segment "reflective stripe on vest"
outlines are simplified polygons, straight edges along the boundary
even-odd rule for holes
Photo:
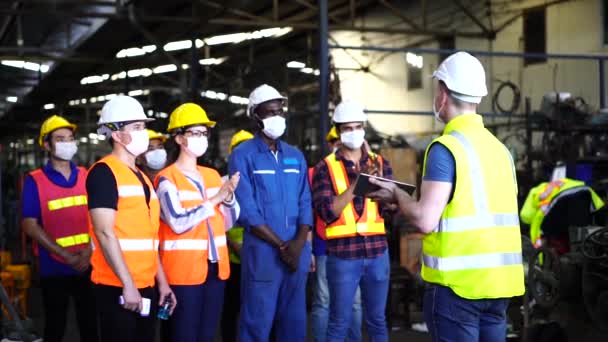
[[[48,202],[48,207],[50,211],[58,210],[62,209],[76,206],[87,205],[87,195],[80,195],[78,196],[74,196],[62,198],[54,200]]]
[[[465,114],[452,120],[447,124],[443,135],[432,142],[426,152],[426,158],[431,147],[435,142],[444,145],[454,157],[456,169],[456,179],[453,197],[444,210],[439,224],[434,231],[424,237],[421,275],[425,281],[449,287],[460,297],[470,299],[497,298],[506,298],[524,294],[524,274],[521,251],[521,237],[517,210],[517,185],[514,172],[514,165],[507,149],[484,127],[480,116],[473,114],[469,115]]]
[[[457,139],[463,146],[467,156],[472,180],[472,187],[473,201],[476,214],[474,216],[451,218],[442,218],[438,227],[437,232],[441,233],[454,232],[493,227],[491,228],[507,227],[515,225],[519,225],[519,218],[517,213],[509,214],[491,214],[489,211],[486,198],[486,192],[484,188],[482,169],[479,160],[473,147],[468,139],[461,133],[457,131],[451,131],[449,134]],[[423,260],[429,260],[428,265],[425,261],[425,266],[442,271],[446,271],[514,265],[512,253],[504,253],[502,254],[486,254],[463,257],[459,256],[455,257],[439,258],[423,254]],[[485,265],[485,261],[489,261],[489,266],[479,266]],[[518,261],[521,265],[521,252]],[[483,260],[487,258],[491,260]]]
[[[507,227],[515,225],[519,225],[519,217],[517,213],[507,214],[491,214],[487,206],[486,192],[482,181],[472,181],[472,188],[474,204],[476,211],[476,216],[449,218],[442,218],[437,229],[438,232],[453,232],[478,229],[488,227]],[[449,134],[457,139],[463,146],[467,154],[471,174],[470,177],[474,180],[479,180],[483,179],[482,170],[479,160],[472,145],[466,137],[457,131],[452,131]]]
[[[64,237],[56,239],[56,243],[60,246],[66,248],[64,247],[69,247],[77,245],[89,243],[90,241],[90,237],[88,233],[82,233],[84,234],[80,234],[69,236]]]
[[[110,169],[116,181],[118,196],[116,212],[114,222],[113,231],[120,246],[122,257],[137,288],[154,287],[158,266],[158,247],[159,241],[158,236],[160,209],[160,205],[153,186],[147,177],[141,177],[150,190],[150,201],[146,200],[142,180],[136,175],[132,169],[115,156],[111,155],[105,157],[96,163],[106,164]],[[102,253],[92,225],[89,230],[91,235],[93,250],[91,260],[92,268],[91,279],[93,283],[120,287],[124,285],[116,275]]]
[[[333,239],[347,237],[351,237],[357,235],[381,235],[385,234],[385,230],[384,221],[380,215],[376,202],[371,201],[371,199],[366,198],[364,204],[364,208],[361,216],[359,217],[353,205],[352,201],[348,203],[337,220],[326,226],[326,235],[327,239]],[[339,195],[346,191],[349,185],[347,173],[342,162],[338,160],[334,154],[330,154],[325,160],[329,171],[335,193]],[[381,157],[378,156],[380,162],[382,163]]]
[[[205,282],[207,277],[210,242],[209,237],[214,236],[213,243],[217,252],[216,260],[219,267],[218,277],[224,281],[230,276],[229,254],[227,245],[224,216],[218,205],[214,207],[214,215],[200,222],[187,231],[181,234],[176,234],[168,224],[161,219],[160,234],[161,244],[160,255],[168,283],[172,285],[197,285]],[[160,180],[172,183],[178,191],[179,200],[182,207],[187,210],[201,206],[205,202],[205,198],[211,197],[217,193],[222,184],[222,179],[216,170],[204,167],[196,168],[202,180],[201,189],[195,183],[201,182],[186,175],[173,164],[161,171],[156,179],[157,187]]]
[[[89,215],[87,205],[86,184],[87,170],[81,167],[77,167],[74,172],[77,172],[75,185],[68,187],[59,186],[51,181],[42,169],[38,169],[31,172],[30,175],[36,184],[38,192],[39,202],[41,213],[41,225],[50,238],[63,248],[71,252],[75,253],[87,248],[90,241],[88,233],[89,221]],[[65,264],[65,260],[56,254],[49,252],[52,258]]]
[[[204,251],[208,250],[208,240],[204,239],[181,239],[179,240],[165,240],[163,243],[162,248],[164,251],[187,250],[191,250]],[[215,247],[226,246],[227,244],[226,236],[219,236],[214,239]]]

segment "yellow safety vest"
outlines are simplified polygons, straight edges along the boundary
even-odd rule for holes
[[[377,204],[366,197],[363,212],[359,217],[351,201],[344,209],[338,219],[326,226],[326,239],[334,239],[348,237],[352,237],[358,235],[368,236],[369,235],[385,235],[385,230],[384,221],[379,212]],[[332,153],[328,156],[324,160],[328,167],[334,190],[337,195],[339,195],[346,191],[349,185],[348,175],[342,162],[336,158],[336,155]],[[368,152],[370,157],[377,158],[381,166],[383,162],[382,157],[371,152]]]
[[[505,298],[522,295],[524,291],[524,273],[522,258],[520,230],[518,217],[517,188],[514,166],[510,154],[503,144],[484,127],[481,116],[474,114],[464,114],[447,123],[442,136],[430,143],[439,143],[447,147],[455,159],[456,169],[456,180],[453,197],[444,210],[438,226],[423,239],[423,255],[422,276],[425,281],[449,287],[459,296],[468,299]]]
[[[591,188],[586,186],[584,182],[567,178],[563,178],[552,182],[546,182],[542,183],[530,190],[520,213],[521,221],[530,225],[530,239],[538,249],[542,244],[541,240],[542,234],[541,227],[545,217],[552,207],[554,203],[554,199],[558,197],[575,193],[582,191],[590,191],[592,202],[591,212],[597,211],[604,206],[604,202]]]

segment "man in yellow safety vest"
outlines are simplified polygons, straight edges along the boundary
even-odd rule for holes
[[[487,93],[484,69],[479,60],[465,52],[458,52],[448,57],[432,75],[438,82],[433,105],[436,118],[446,124],[443,135],[433,141],[426,152],[421,189],[421,198],[417,201],[391,183],[375,181],[382,189],[370,195],[375,199],[396,202],[408,220],[426,235],[423,241],[422,277],[428,284],[424,300],[424,316],[434,341],[504,341],[506,337],[506,311],[510,298],[524,294],[524,274],[522,262],[520,230],[518,217],[517,188],[513,162],[507,148],[483,126],[482,117],[476,113],[478,104]]]

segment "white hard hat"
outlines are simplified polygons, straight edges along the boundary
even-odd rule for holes
[[[284,101],[288,99],[283,96],[274,88],[266,84],[263,84],[252,91],[249,97],[249,103],[247,109],[247,116],[253,116],[253,112],[255,111],[256,107],[262,103],[273,100],[280,100]]]
[[[437,79],[443,81],[447,87],[452,93],[454,97],[463,101],[473,103],[480,103],[482,98],[487,95],[487,91],[485,73],[483,66],[478,59],[466,52],[457,52],[445,59],[434,72],[432,76]]]
[[[354,101],[346,100],[337,105],[334,111],[333,118],[334,123],[360,122],[367,122],[367,114],[364,113],[364,109],[362,105]]]
[[[137,121],[143,121],[145,122],[152,121],[155,119],[148,118],[144,112],[142,105],[134,98],[129,96],[119,95],[111,99],[103,106],[98,124],[101,125],[115,123]]]

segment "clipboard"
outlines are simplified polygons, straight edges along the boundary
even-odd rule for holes
[[[369,179],[373,178],[381,181],[394,183],[401,189],[406,192],[410,195],[412,195],[416,189],[416,186],[411,184],[406,183],[393,180],[364,173],[360,173],[356,181],[354,192],[355,196],[361,196],[365,197],[370,193],[379,190],[379,186],[370,183]]]

